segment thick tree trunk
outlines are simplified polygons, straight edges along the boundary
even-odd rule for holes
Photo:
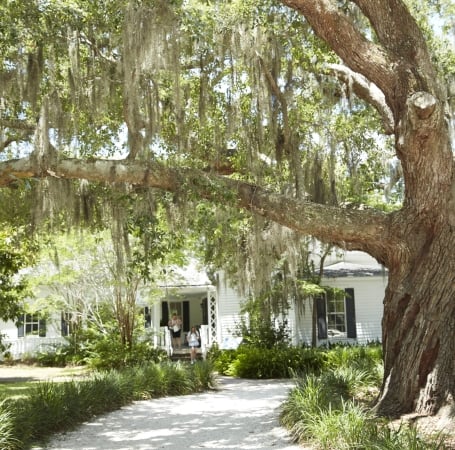
[[[377,406],[378,413],[382,415],[397,416],[404,413],[435,414],[442,406],[453,403],[455,396],[455,302],[454,294],[455,278],[455,234],[453,228],[449,226],[423,247],[422,251],[410,264],[405,275],[399,266],[389,274],[389,286],[386,293],[383,323],[383,338],[385,374],[382,390]]]

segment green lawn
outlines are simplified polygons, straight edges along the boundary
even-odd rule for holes
[[[35,384],[45,380],[62,381],[86,375],[89,371],[84,367],[49,368],[29,366],[21,367],[19,374],[13,365],[10,375],[8,369],[3,366],[2,374],[3,378],[0,376],[0,399],[7,397],[17,397],[26,395],[28,390]]]
[[[37,383],[39,381],[32,381],[24,382],[0,382],[0,399],[8,397],[17,397],[21,396],[26,395],[28,391],[32,385]]]

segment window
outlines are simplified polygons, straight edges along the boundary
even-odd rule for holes
[[[327,312],[327,331],[329,337],[346,337],[346,328],[345,305],[345,298],[340,296],[341,295],[336,295],[332,292],[328,292],[326,296]]]
[[[143,310],[144,318],[144,327],[147,328],[151,328],[151,322],[152,324],[150,309],[147,305]]]
[[[317,330],[319,339],[342,338],[357,338],[356,331],[355,309],[354,292],[354,288],[346,288],[344,297],[341,294],[335,295],[333,291],[328,291],[327,293],[316,300],[317,318]]]
[[[46,337],[46,323],[45,319],[38,314],[24,314],[21,319],[18,323],[18,337],[33,336]]]
[[[62,312],[61,315],[61,335],[65,337],[74,334],[76,328],[79,324],[80,320],[76,314],[75,313],[67,312]]]

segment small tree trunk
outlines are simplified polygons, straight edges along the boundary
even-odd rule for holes
[[[312,347],[316,348],[317,344],[317,299],[313,296],[312,303]]]
[[[135,324],[136,292],[137,286],[135,284],[132,288],[131,285],[124,289],[121,287],[116,287],[115,312],[115,317],[119,327],[120,333],[120,339],[123,346],[127,348],[131,349],[133,345]]]
[[[377,406],[377,413],[388,416],[396,416],[411,412],[428,415],[436,414],[440,408],[448,404],[452,404],[455,397],[455,301],[453,294],[455,283],[454,243],[455,237],[454,232],[449,227],[424,247],[420,255],[412,261],[406,274],[400,276],[401,267],[389,273],[389,284],[386,294],[383,322],[384,380]]]

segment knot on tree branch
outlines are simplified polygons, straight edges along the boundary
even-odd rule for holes
[[[417,117],[422,120],[428,119],[434,112],[437,104],[437,99],[431,94],[427,92],[415,92],[410,98],[410,102]]]

